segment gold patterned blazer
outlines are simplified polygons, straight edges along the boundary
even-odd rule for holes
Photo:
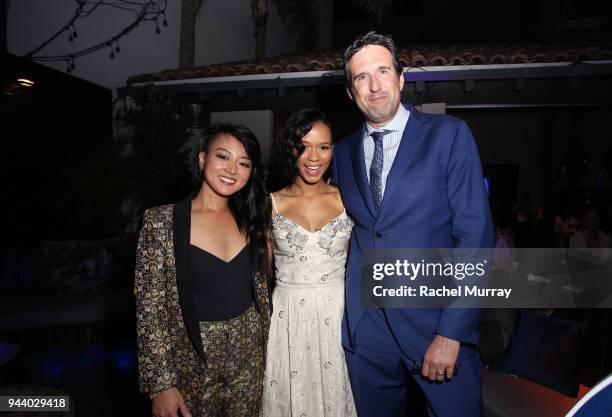
[[[198,388],[193,383],[194,374],[204,371],[205,356],[202,346],[202,338],[195,315],[188,276],[188,255],[191,206],[191,197],[172,205],[166,205],[149,209],[145,213],[138,243],[135,273],[135,289],[137,324],[137,339],[140,389],[145,393],[154,393],[173,387],[181,388],[187,391]],[[263,345],[265,349],[270,321],[270,310],[267,277],[258,273],[253,273],[253,293],[254,305],[261,319]]]

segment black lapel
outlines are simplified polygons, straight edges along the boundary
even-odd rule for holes
[[[173,211],[173,240],[176,271],[176,280],[178,291],[180,304],[184,322],[188,335],[194,347],[201,358],[205,359],[199,326],[199,324],[196,318],[191,277],[189,269],[189,254],[191,211],[191,196],[174,204]]]

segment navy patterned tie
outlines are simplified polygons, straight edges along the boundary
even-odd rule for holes
[[[378,211],[382,201],[383,196],[382,185],[382,177],[384,161],[383,146],[383,137],[391,131],[383,130],[385,131],[375,131],[371,133],[371,137],[373,138],[375,146],[372,162],[370,168],[370,185],[375,209]]]

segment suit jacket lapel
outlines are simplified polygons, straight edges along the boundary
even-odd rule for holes
[[[363,124],[360,130],[354,134],[354,136],[350,138],[352,150],[351,150],[353,169],[358,187],[367,206],[372,215],[376,217],[376,211],[373,204],[370,186],[367,177],[366,173],[365,160],[363,146],[363,138],[365,134],[365,124]]]
[[[379,212],[379,216],[385,208],[385,202],[389,200],[391,195],[397,186],[404,178],[404,173],[410,166],[412,161],[423,142],[427,131],[420,113],[411,105],[406,106],[410,113],[409,118],[403,133],[399,147],[387,179],[383,198]]]
[[[194,304],[191,277],[189,269],[189,251],[190,235],[191,213],[191,196],[174,204],[173,215],[173,241],[176,271],[176,280],[178,291],[180,304],[184,322],[188,335],[195,349],[201,358],[205,359],[198,321],[196,319]]]

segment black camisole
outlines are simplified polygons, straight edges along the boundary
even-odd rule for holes
[[[238,316],[246,311],[251,305],[253,301],[252,288],[252,278],[251,263],[248,244],[232,259],[227,262],[196,246],[190,244],[190,278],[192,282],[195,312],[197,321],[224,321]]]

